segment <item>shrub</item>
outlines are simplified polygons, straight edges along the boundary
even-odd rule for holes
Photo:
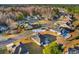
[[[55,42],[53,42],[51,43],[43,49],[43,53],[46,54],[59,54],[63,52],[63,51],[62,47]]]
[[[18,20],[24,19],[24,15],[23,14],[19,14],[17,17]]]

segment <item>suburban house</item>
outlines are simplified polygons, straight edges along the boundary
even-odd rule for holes
[[[14,54],[28,54],[29,52],[25,44],[24,44],[20,42],[20,43],[17,47],[16,45],[11,47],[14,48],[15,46],[15,49],[13,53]]]
[[[7,45],[7,49],[9,53],[16,54],[28,54],[29,52],[25,44],[24,44],[20,42],[20,44],[16,45],[13,43]]]
[[[70,54],[79,54],[79,47],[75,47],[73,48],[69,48],[67,53]]]
[[[67,38],[71,37],[70,33],[69,35],[70,31],[68,28],[63,27],[59,25],[58,25],[52,30],[54,30],[58,33],[60,33],[60,35],[67,39]]]
[[[62,21],[58,21],[54,23],[55,27],[54,30],[57,30],[55,31],[60,32],[63,37],[67,39],[68,38],[72,36],[69,34],[69,33],[73,31],[74,31],[75,27],[74,29],[74,25],[73,27],[71,20],[72,22],[72,16],[68,14],[65,14],[63,20]],[[61,15],[63,15],[62,13]]]
[[[30,24],[40,21],[39,20],[37,17],[38,16],[28,16],[24,19],[27,20],[29,23]]]
[[[56,36],[51,35],[49,34],[45,34],[43,35],[39,33],[36,33],[38,34],[34,34],[32,37],[32,40],[36,43],[41,46],[45,46],[52,42],[53,41],[57,40],[56,39]]]
[[[4,32],[8,30],[8,26],[3,24],[0,24],[0,33]]]
[[[61,30],[61,34],[64,38],[68,39],[67,38],[71,37],[70,33],[69,35],[70,31],[69,30],[63,29]]]

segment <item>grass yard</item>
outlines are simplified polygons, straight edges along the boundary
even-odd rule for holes
[[[31,43],[26,44],[27,48],[29,49],[29,53],[32,54],[42,54],[42,52],[43,48],[37,45],[37,44],[33,42]]]

